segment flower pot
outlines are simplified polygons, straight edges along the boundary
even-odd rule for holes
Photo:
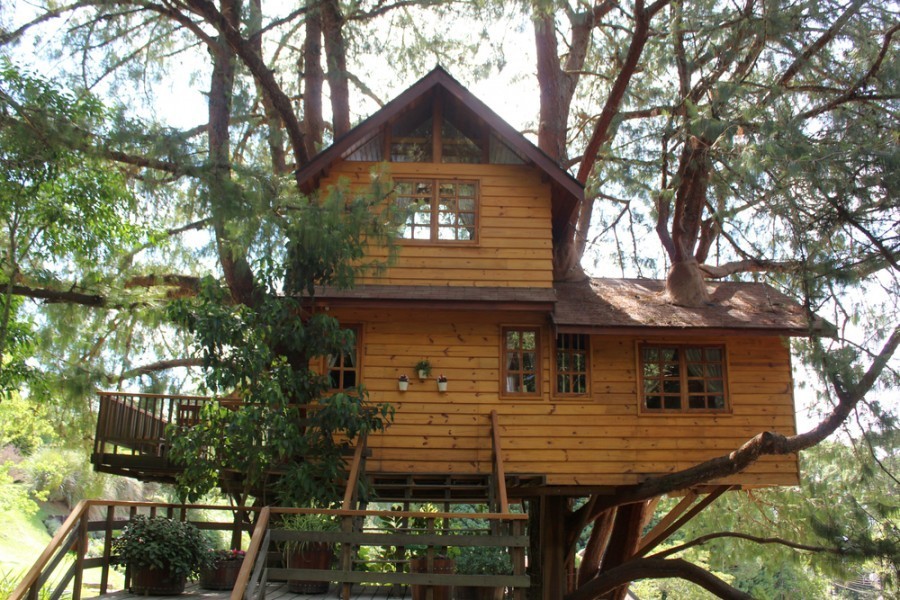
[[[448,384],[447,380],[443,382],[439,381],[437,382],[438,390],[438,391],[442,393],[447,392]]]
[[[287,558],[287,568],[296,569],[330,570],[334,557],[333,549],[329,544],[321,542],[307,544],[303,549],[292,552]],[[331,582],[322,581],[288,580],[288,590],[294,593],[317,594],[326,594]]]
[[[215,566],[201,569],[199,581],[201,588],[212,590],[229,590],[233,589],[242,565],[243,560],[223,560],[216,563]]]
[[[428,372],[424,370],[418,370],[418,376],[421,381],[425,381],[428,377]]]
[[[177,595],[183,593],[185,589],[186,576],[173,574],[169,568],[160,569],[147,566],[131,567],[131,592],[138,595]]]
[[[412,600],[427,600],[427,591],[429,587],[433,590],[433,600],[450,600],[452,595],[452,586],[429,586],[414,584],[411,586],[412,594]],[[433,560],[433,574],[453,574],[456,565],[452,559],[444,557],[435,557]],[[410,572],[415,573],[427,573],[427,557],[417,557],[410,560]]]
[[[398,387],[399,391],[404,392],[408,390],[409,382],[407,381],[398,381]]]
[[[500,587],[495,588],[487,587],[463,586],[456,587],[456,600],[503,600],[504,596],[504,588]]]

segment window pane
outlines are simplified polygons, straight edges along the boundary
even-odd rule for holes
[[[698,362],[702,360],[702,350],[698,348],[689,348],[685,351],[687,362]]]
[[[645,392],[650,393],[657,393],[660,391],[659,386],[659,381],[655,379],[649,379],[644,381],[644,386]]]
[[[689,402],[689,407],[693,409],[702,409],[706,408],[705,402],[703,397],[690,397]]]
[[[680,397],[664,396],[664,408],[669,409],[681,409],[681,402]]]
[[[520,335],[518,331],[510,331],[506,333],[507,344],[507,348],[511,349],[520,347]]]
[[[569,385],[569,377],[564,375],[557,375],[557,390],[562,393],[568,393],[572,391]]]
[[[529,374],[527,375],[523,375],[522,382],[523,380],[523,391],[533,393],[537,391],[537,378],[535,374]]]
[[[521,370],[521,365],[518,352],[512,353],[507,353],[507,370],[512,371],[517,371]]]
[[[581,394],[587,393],[586,378],[585,374],[576,376],[574,381],[573,392]]]
[[[536,333],[532,331],[526,331],[522,333],[522,348],[528,350],[532,350],[536,348]]]
[[[658,409],[662,408],[662,401],[660,396],[646,396],[646,405],[648,409]]]
[[[523,371],[535,371],[535,363],[536,361],[534,352],[522,352],[523,366]]]
[[[506,391],[511,393],[522,392],[521,376],[517,374],[511,374],[506,377]]]
[[[724,396],[720,395],[713,395],[708,397],[710,400],[710,408],[721,409],[725,409],[725,403]]]

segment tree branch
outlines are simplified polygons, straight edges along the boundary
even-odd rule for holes
[[[752,596],[731,586],[708,571],[682,559],[668,559],[646,558],[628,561],[598,576],[565,597],[565,600],[598,600],[608,593],[632,581],[643,579],[656,579],[681,578],[692,582],[721,598],[740,600],[753,600]]]
[[[757,461],[761,456],[792,454],[816,445],[832,434],[849,416],[856,406],[874,386],[879,376],[900,345],[900,325],[894,330],[861,378],[853,386],[847,387],[836,372],[828,375],[839,401],[830,414],[810,431],[792,436],[766,431],[756,435],[730,454],[713,458],[681,471],[652,478],[640,484],[621,489],[610,496],[599,498],[595,507],[597,511],[614,506],[646,500],[650,498],[729,476],[741,472]]]
[[[203,362],[201,358],[182,358],[174,359],[162,360],[135,368],[121,373],[118,377],[106,376],[107,381],[111,383],[120,383],[123,381],[156,372],[178,368],[198,367],[203,366]]]
[[[773,544],[782,545],[797,550],[812,552],[826,552],[840,555],[845,553],[838,548],[832,548],[802,544],[779,538],[772,537],[764,538],[736,532],[718,532],[698,537],[691,541],[662,551],[647,557],[652,559],[657,558],[664,558],[696,546],[702,545],[712,540],[724,538],[732,538],[745,540],[764,545]]]

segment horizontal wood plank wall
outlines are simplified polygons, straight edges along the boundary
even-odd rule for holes
[[[334,310],[334,315],[346,322],[363,323],[363,380],[373,401],[390,402],[396,409],[395,424],[385,433],[369,437],[372,455],[367,464],[368,472],[455,473],[491,472],[490,410],[498,411],[507,474],[545,474],[550,485],[617,485],[635,483],[650,475],[676,471],[733,450],[756,433],[770,430],[792,435],[795,431],[790,355],[786,345],[777,337],[716,338],[727,345],[731,413],[716,415],[639,415],[635,337],[592,337],[591,397],[584,400],[553,399],[550,380],[551,330],[542,314],[431,311],[415,313],[389,310]],[[543,325],[541,396],[532,400],[500,398],[500,325]],[[798,463],[795,456],[764,458],[746,472],[717,482],[748,485],[792,485],[798,483]],[[421,383],[413,370],[414,364],[425,357],[433,364],[432,379]],[[435,379],[442,372],[449,380],[449,392],[439,394]],[[409,392],[397,391],[397,377],[403,373],[410,377]]]
[[[479,227],[477,244],[444,242],[432,244],[417,242],[411,245],[402,242],[398,259],[394,266],[377,276],[363,277],[359,284],[513,287],[552,287],[552,247],[550,185],[542,181],[537,170],[527,166],[413,163],[390,163],[390,173],[394,179],[414,178],[478,180],[480,193],[478,219]],[[333,185],[342,177],[350,181],[351,185],[363,188],[371,182],[370,173],[375,164],[366,162],[340,162],[332,168],[322,187]],[[384,252],[375,250],[369,253],[370,257],[385,256]]]

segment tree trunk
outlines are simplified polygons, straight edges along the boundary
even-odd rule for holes
[[[223,39],[213,53],[213,65],[208,105],[209,117],[208,127],[210,172],[208,190],[219,258],[225,279],[235,302],[251,305],[254,286],[252,272],[240,245],[231,240],[226,230],[226,224],[236,211],[237,199],[235,195],[239,193],[231,183],[231,166],[229,129],[232,97],[235,75],[235,53]],[[220,0],[220,13],[234,29],[239,27],[240,6],[236,0]]]
[[[303,84],[303,124],[305,136],[306,152],[309,157],[317,153],[322,144],[324,125],[322,110],[322,98],[324,79],[324,75],[321,64],[322,43],[322,24],[320,11],[315,7],[311,5],[306,18],[306,36],[303,48],[303,63],[301,69]]]
[[[333,134],[335,139],[346,133],[350,128],[349,89],[346,62],[346,49],[343,34],[343,20],[337,0],[326,0],[322,8],[322,18],[327,67],[327,78],[331,97]]]

